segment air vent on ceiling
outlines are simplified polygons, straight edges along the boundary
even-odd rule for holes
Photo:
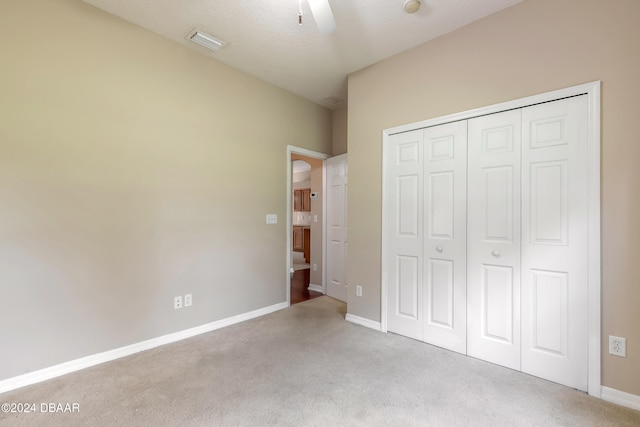
[[[202,32],[194,28],[186,37],[186,38],[211,50],[216,51],[223,47],[227,43],[212,36],[208,34]]]
[[[327,106],[332,107],[336,107],[341,105],[341,104],[345,101],[341,99],[336,97],[330,96],[325,98],[324,97],[323,101]]]

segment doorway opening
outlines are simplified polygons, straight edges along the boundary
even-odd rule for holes
[[[287,263],[288,277],[286,293],[290,305],[305,301],[325,294],[325,270],[324,266],[325,254],[325,204],[323,195],[325,190],[325,174],[324,161],[328,155],[297,147],[288,146],[287,153]]]

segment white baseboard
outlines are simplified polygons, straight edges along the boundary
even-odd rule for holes
[[[0,381],[0,394],[16,389],[54,378],[100,364],[111,361],[143,351],[198,335],[278,311],[289,307],[288,303],[285,302],[273,305],[192,328],[129,345],[104,352],[73,360],[15,377]]]
[[[606,401],[610,402],[636,410],[640,410],[640,396],[635,395],[607,387],[603,386],[601,388],[601,398]]]
[[[378,331],[382,330],[380,322],[373,321],[362,317],[347,313],[345,319],[350,322],[356,324]]]
[[[324,290],[322,286],[320,285],[312,284],[310,283],[307,290],[319,292],[324,294]]]

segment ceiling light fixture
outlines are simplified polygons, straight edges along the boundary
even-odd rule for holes
[[[404,5],[403,3],[403,8],[406,13],[413,13],[417,12],[420,8],[421,4],[421,0],[405,0]]]

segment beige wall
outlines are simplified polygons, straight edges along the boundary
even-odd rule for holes
[[[348,132],[349,156],[349,313],[374,320],[380,320],[381,198],[381,134],[383,129],[597,80],[602,80],[602,218],[603,280],[602,285],[603,385],[640,396],[640,285],[640,263],[637,259],[640,231],[638,185],[640,181],[640,143],[636,127],[640,89],[638,78],[640,74],[640,3],[636,0],[618,0],[611,2],[596,0],[528,0],[516,6],[351,75],[349,79]],[[627,337],[628,358],[620,358],[608,355],[606,337],[611,334]],[[355,297],[354,285],[363,285],[363,297]]]
[[[332,112],[76,0],[3,0],[0,4],[0,229],[0,380],[286,301],[286,146],[290,144],[321,152],[331,152]],[[193,307],[173,311],[172,296],[193,293]],[[278,213],[278,225],[265,225],[265,213]]]
[[[332,140],[332,155],[335,156],[342,154],[347,153],[347,139],[348,111],[348,107],[343,107],[332,112],[333,135]]]

